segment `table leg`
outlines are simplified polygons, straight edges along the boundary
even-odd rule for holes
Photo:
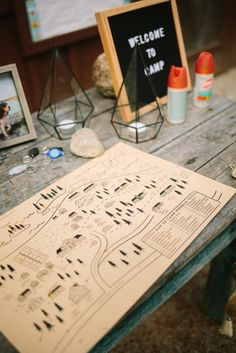
[[[204,302],[204,308],[208,316],[215,321],[220,324],[224,321],[225,317],[225,307],[232,291],[233,279],[235,269],[236,255],[236,238],[212,261],[208,278],[205,291]]]

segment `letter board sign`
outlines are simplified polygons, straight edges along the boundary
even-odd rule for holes
[[[115,92],[117,96],[125,76],[133,53],[136,47],[138,52],[142,57],[142,64],[137,66],[137,75],[139,83],[139,97],[142,102],[144,107],[153,101],[153,88],[161,104],[165,104],[167,100],[167,81],[171,65],[186,67],[188,76],[188,89],[191,88],[187,61],[179,20],[176,4],[175,0],[145,0],[100,12],[96,13],[96,18],[102,42],[111,73]],[[126,115],[125,121],[133,120]]]

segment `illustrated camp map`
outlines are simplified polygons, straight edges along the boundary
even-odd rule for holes
[[[164,160],[148,154],[122,143],[118,143],[99,157],[89,162],[46,188],[7,213],[0,218],[0,330],[21,353],[67,353],[88,352],[140,298],[198,235],[201,231],[229,200],[235,193],[234,189]]]

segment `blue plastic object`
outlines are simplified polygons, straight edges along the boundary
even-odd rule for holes
[[[64,152],[62,148],[55,147],[50,149],[49,149],[47,153],[47,157],[48,157],[52,159],[56,159],[61,157],[64,156]]]

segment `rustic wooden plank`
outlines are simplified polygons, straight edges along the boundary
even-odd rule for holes
[[[186,133],[210,120],[236,103],[234,103],[222,97],[214,96],[212,103],[210,108],[204,108],[200,109],[193,106],[192,103],[192,94],[188,93],[186,120],[183,124],[177,125],[173,125],[166,121],[166,106],[163,107],[165,120],[156,139],[135,145],[138,148],[149,153],[154,153],[166,145],[175,140],[176,140]],[[109,148],[119,140],[110,122],[111,118],[111,111],[96,115],[96,119],[92,117],[87,125],[95,131],[104,144],[105,148]],[[102,112],[102,100],[96,101],[97,97],[96,95],[93,101],[98,111]],[[132,142],[126,142],[127,144],[134,145]]]
[[[232,143],[231,145],[216,156],[215,155],[214,159],[209,161],[198,169],[196,171],[202,174],[230,186],[235,187],[236,187],[236,178],[233,178],[231,174],[231,169],[229,168],[229,164],[236,163],[236,143]]]
[[[222,182],[234,186],[235,182],[230,176],[227,164],[232,162],[230,157],[235,155],[235,112],[236,104],[221,97],[214,97],[211,108],[199,109],[192,106],[190,94],[188,100],[187,119],[185,123],[178,126],[171,125],[165,121],[157,139],[134,146],[142,150],[169,160]],[[15,206],[61,177],[89,161],[72,155],[69,148],[69,141],[60,141],[49,136],[45,131],[34,115],[35,126],[38,134],[38,140],[7,149],[0,153],[0,158],[3,153],[10,154],[0,167],[0,209],[2,213]],[[159,299],[163,300],[173,293],[201,268],[215,256],[235,238],[235,225],[219,237],[218,234],[231,224],[235,217],[235,204],[236,196],[222,209],[219,216],[214,219],[191,245],[166,272],[144,298],[154,291],[163,289],[162,295],[151,298],[143,312],[144,316],[159,305]],[[32,146],[46,146],[50,147],[59,146],[64,148],[65,156],[58,160],[54,161],[48,166],[40,167],[37,173],[31,175],[24,173],[9,179],[6,175],[6,167],[22,163],[22,158]],[[95,90],[90,90],[91,98],[95,105],[94,117],[89,120],[87,125],[95,130],[107,149],[119,140],[110,122],[111,114],[110,109],[115,100],[102,98]],[[125,319],[123,325],[128,324],[129,330],[133,328]],[[133,316],[133,323],[137,323],[137,318]],[[169,282],[169,287],[162,287]]]
[[[70,151],[68,139],[61,141],[55,138],[49,136],[34,114],[33,119],[38,137],[36,141],[31,141],[25,144],[14,146],[1,152],[9,154],[9,156],[0,166],[0,183],[1,187],[0,202],[0,213],[3,213],[22,202],[56,180],[88,161],[73,155]],[[200,110],[192,106],[191,99],[191,95],[189,95],[188,106],[188,122],[179,126],[171,126],[166,121],[161,130],[161,136],[154,140],[134,146],[147,152],[155,151],[162,148],[166,151],[165,146],[173,143],[192,131],[197,125],[200,130],[210,120],[215,120],[219,113],[223,114],[231,108],[233,102],[221,97],[214,97],[211,109],[206,109]],[[54,147],[62,147],[65,152],[65,156],[59,160],[52,162],[49,166],[41,167],[38,172],[30,175],[26,172],[11,178],[7,177],[6,169],[18,164],[22,164],[22,157],[26,155],[29,149],[33,147],[43,147],[41,146]],[[119,141],[119,140],[110,122],[111,114],[111,108],[114,104],[114,100],[103,98],[94,88],[88,94],[95,107],[94,114],[95,118],[90,119],[88,126],[94,129],[106,148]],[[183,155],[183,151],[178,154]]]
[[[66,142],[62,141],[65,146],[66,155],[70,156],[70,159],[65,158],[65,161],[58,160],[52,163],[50,167],[50,174],[47,168],[42,170],[32,176],[26,175],[27,176],[20,175],[14,178],[15,189],[17,189],[17,193],[14,189],[14,195],[12,195],[12,190],[8,180],[5,185],[5,202],[7,203],[9,198],[11,201],[13,206],[20,202],[20,199],[25,198],[31,193],[33,194],[49,184],[59,177],[63,176],[65,172],[67,172],[81,165],[87,161],[71,155]],[[235,203],[235,197],[222,211],[222,215],[220,219],[214,220],[211,224],[206,227],[203,233],[192,245],[189,249],[180,256],[173,266],[171,266],[165,275],[165,280],[172,271],[182,267],[186,261],[194,256],[197,250],[200,249],[228,225],[231,223],[235,216],[235,210],[233,206]],[[184,154],[182,149],[185,144],[178,143],[174,139],[170,149],[172,155],[173,151],[177,152],[177,156],[181,157]],[[233,111],[233,107],[229,107],[223,114],[229,115],[231,114],[231,108]],[[185,139],[189,140],[188,131],[183,135],[181,135],[181,139]],[[165,153],[168,147],[169,146],[164,146],[163,149]],[[8,209],[9,205],[8,203],[4,208]],[[198,129],[201,129],[205,126],[201,125]],[[214,160],[211,160],[211,166],[213,165]],[[214,168],[211,167],[210,171],[214,171]],[[213,173],[208,176],[214,177]],[[203,153],[205,146],[203,143]],[[180,150],[178,152],[178,146],[180,146]],[[192,129],[189,134],[192,135]],[[27,179],[27,183],[25,182],[25,178]],[[161,147],[159,152],[162,152]],[[203,166],[206,168],[207,164]]]
[[[6,174],[6,170],[2,165],[1,169],[0,184],[1,182],[0,191],[1,189],[0,198],[0,213],[4,213],[11,208],[17,205],[52,183],[66,174],[87,162],[85,159],[79,158],[72,154],[67,144],[63,141],[63,142],[53,146],[60,146],[64,148],[65,155],[57,160],[52,160],[49,165],[44,166],[40,158],[36,157],[35,161],[38,167],[38,171],[32,174],[27,173],[27,171],[21,174],[7,178]],[[14,160],[16,164],[22,163],[21,158],[22,157],[20,152],[14,154]],[[9,165],[13,166],[12,157],[6,167]]]
[[[171,139],[173,140],[165,146],[161,146],[154,154],[194,171],[198,171],[204,165],[215,158],[218,154],[223,152],[228,147],[234,143],[236,139],[236,115],[235,113],[236,105],[232,105],[218,115],[213,116],[202,124],[192,129],[190,129],[176,139]]]
[[[193,170],[200,167],[204,163],[205,172],[204,174],[214,178],[216,176],[211,173],[216,169],[219,175],[219,170],[215,166],[213,157],[216,151],[214,139],[211,143],[211,155],[205,153],[206,146],[209,146],[209,141],[207,133],[212,130],[211,126],[215,127],[214,132],[220,133],[222,139],[229,131],[233,132],[233,120],[230,116],[234,116],[235,105],[228,101],[223,100],[223,111],[221,105],[217,108],[221,113],[212,115],[212,110],[195,110],[192,121],[188,129],[188,125],[181,127],[177,127],[177,132],[173,126],[171,138],[172,139],[169,143],[165,142],[170,138],[168,134],[163,133],[163,138],[159,144],[159,140],[137,145],[135,146],[149,152],[149,148],[159,149],[155,153],[162,157],[189,168]],[[13,177],[10,182],[5,173],[1,173],[1,188],[0,201],[2,213],[15,206],[26,199],[69,172],[87,162],[88,161],[75,156],[69,151],[69,141],[59,141],[49,137],[46,141],[44,135],[43,142],[48,142],[51,148],[56,143],[63,147],[65,151],[65,156],[59,160],[53,161],[49,166],[41,167],[37,173],[30,175],[26,173]],[[224,208],[223,213],[225,212],[223,226],[220,221],[218,225],[214,225],[214,230],[210,229],[205,231],[206,236],[200,239],[203,245],[210,233],[214,237],[215,234],[230,223],[234,216],[233,201],[231,204]],[[110,122],[105,126],[99,121],[104,117],[99,115],[98,118],[93,119],[104,134],[106,139],[106,133],[114,132]],[[26,154],[28,147],[24,146],[23,150],[14,151],[14,162],[20,162],[22,155]],[[195,151],[201,154],[201,159],[199,158],[197,162],[189,163],[195,157]],[[218,140],[217,145],[220,150],[224,147],[224,141]],[[200,125],[194,114],[201,115],[203,120]],[[211,161],[211,168],[206,170],[207,162],[210,157]],[[193,249],[203,246],[201,243],[193,244]],[[169,127],[164,125],[164,130],[168,131]],[[189,142],[191,142],[189,147],[186,154],[186,146],[189,146]],[[181,266],[181,257],[179,261],[178,266]],[[104,114],[106,118],[110,115],[107,113]],[[107,107],[109,107],[111,100],[109,100]],[[219,103],[217,98],[215,105]],[[188,252],[186,256],[192,256]],[[191,104],[188,109],[192,110]],[[114,141],[112,137],[109,142]],[[218,119],[220,122],[218,128]],[[193,144],[193,149],[190,148]],[[207,118],[204,116],[208,114]]]
[[[150,294],[146,295],[144,299],[130,312],[124,317],[122,321],[115,326],[89,353],[106,353],[137,327],[140,323],[150,315],[179,289],[186,283],[223,249],[236,237],[236,222],[227,229],[227,231],[221,234],[207,246],[174,276],[159,289]]]

